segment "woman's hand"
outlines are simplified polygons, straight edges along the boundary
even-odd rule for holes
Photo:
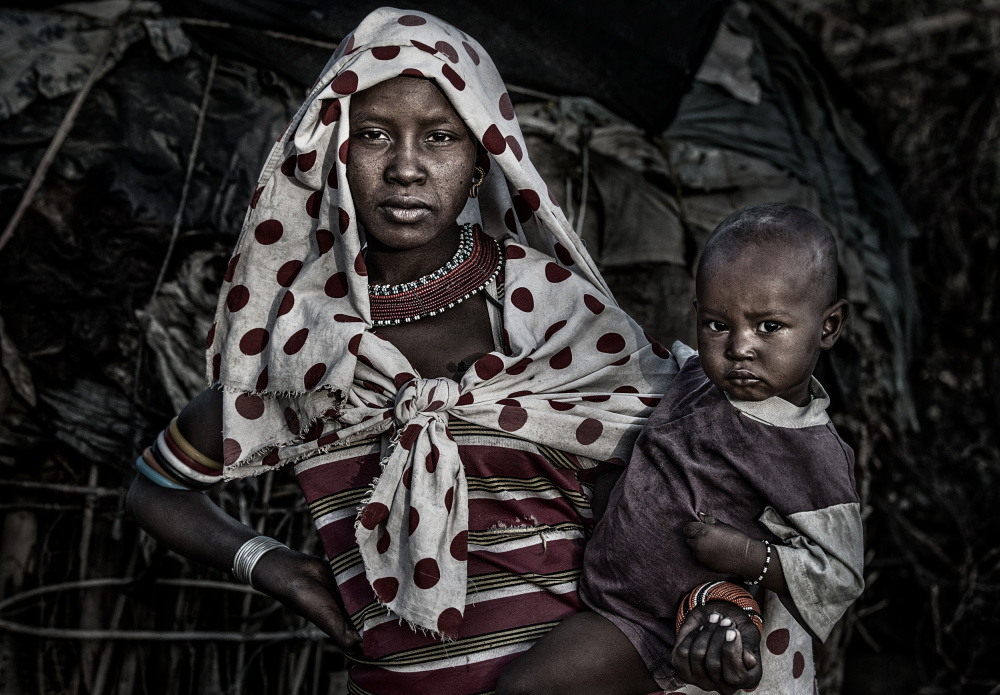
[[[345,612],[339,601],[339,593],[332,571],[327,563],[318,558],[285,548],[280,548],[264,554],[253,569],[253,582],[256,587],[296,613],[304,617],[326,633],[345,653],[360,654],[361,637],[345,616]]]
[[[704,690],[730,695],[738,690],[757,687],[762,675],[760,648],[760,631],[739,606],[725,601],[709,601],[706,606],[698,606],[692,609],[678,632],[671,663],[681,679]]]

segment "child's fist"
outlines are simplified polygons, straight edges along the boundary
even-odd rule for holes
[[[733,527],[710,516],[699,513],[701,521],[685,523],[683,531],[688,545],[697,560],[714,572],[742,575],[747,555],[753,542],[750,538]]]

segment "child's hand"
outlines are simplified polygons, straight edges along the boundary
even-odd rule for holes
[[[687,544],[697,560],[714,572],[743,575],[754,540],[733,527],[710,516],[699,513],[701,521],[686,523],[683,530]]]

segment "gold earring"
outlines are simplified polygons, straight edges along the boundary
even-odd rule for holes
[[[477,166],[475,168],[476,175],[474,175],[469,197],[475,199],[478,195],[479,189],[485,178],[486,173],[483,167]]]

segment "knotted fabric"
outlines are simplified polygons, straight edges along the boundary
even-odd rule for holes
[[[636,436],[677,368],[676,362],[617,307],[595,266],[527,156],[509,95],[484,49],[464,33],[428,14],[383,8],[370,14],[343,42],[267,159],[226,276],[207,350],[208,379],[224,388],[224,475],[228,478],[256,474],[278,465],[320,455],[335,446],[383,432],[389,436],[382,472],[357,520],[357,539],[368,579],[380,601],[412,625],[449,636],[457,635],[465,605],[468,510],[465,477],[457,449],[448,432],[448,418],[459,418],[594,461],[626,461]],[[361,236],[346,176],[351,94],[402,74],[432,78],[491,156],[486,179],[457,222],[480,222],[485,232],[501,240],[505,256],[504,349],[482,356],[459,381],[422,378],[395,347],[372,332]]]

